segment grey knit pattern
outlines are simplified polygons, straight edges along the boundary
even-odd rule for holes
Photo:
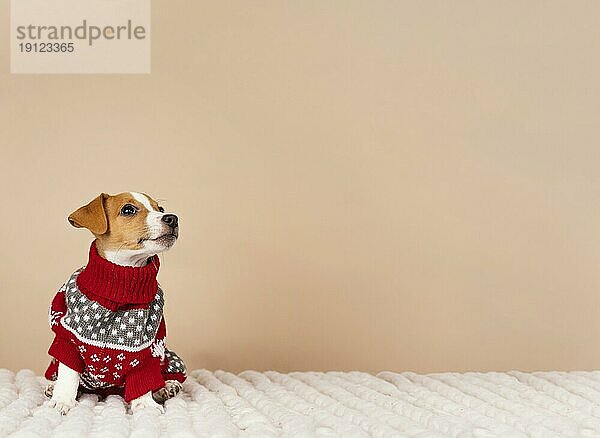
[[[174,352],[165,348],[165,357],[168,361],[168,363],[165,373],[179,373],[186,374],[186,368],[184,363],[182,359]]]
[[[155,298],[146,309],[118,310],[113,312],[85,296],[78,288],[76,280],[83,268],[74,272],[64,287],[67,310],[66,315],[61,319],[60,323],[81,341],[99,347],[105,347],[133,352],[143,350],[151,345],[157,333],[162,318],[164,302],[163,292],[159,286]]]

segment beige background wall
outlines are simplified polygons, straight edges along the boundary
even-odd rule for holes
[[[0,367],[45,369],[50,334],[45,313],[52,297],[67,276],[85,262],[90,235],[67,225],[67,214],[102,191],[142,190],[151,194],[182,216],[181,241],[164,257],[160,278],[167,294],[167,318],[171,345],[193,367],[244,369],[480,370],[600,368],[600,2],[293,1],[215,2],[153,0],[152,74],[147,76],[9,76],[8,25],[0,25],[0,183],[2,188],[0,238]],[[0,23],[8,24],[8,0],[0,3]]]

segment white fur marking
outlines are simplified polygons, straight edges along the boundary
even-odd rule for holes
[[[146,195],[136,192],[130,192],[131,195],[146,208],[148,212],[146,219],[146,224],[151,233],[150,239],[158,238],[164,231],[164,225],[161,221],[164,213],[157,211],[153,209],[149,199]]]
[[[150,256],[156,254],[149,252],[146,248],[138,250],[123,249],[116,251],[105,251],[105,255],[107,260],[113,263],[121,266],[125,266],[140,267],[145,265],[147,261]]]
[[[148,198],[146,195],[136,192],[130,192],[131,195],[139,202],[150,212],[150,211],[154,211]]]

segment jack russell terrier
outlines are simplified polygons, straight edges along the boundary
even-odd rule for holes
[[[154,408],[164,413],[161,403],[178,394],[186,377],[184,362],[173,352],[165,347],[166,329],[163,313],[163,292],[156,280],[159,264],[158,254],[171,248],[177,240],[179,228],[177,215],[165,213],[155,200],[144,194],[133,192],[126,192],[112,196],[103,193],[71,214],[68,219],[73,226],[87,228],[96,236],[90,247],[88,264],[73,273],[54,298],[49,313],[49,324],[56,336],[48,351],[53,358],[45,374],[47,379],[53,381],[46,389],[46,394],[52,398],[46,404],[65,414],[75,405],[78,391],[95,393],[100,395],[121,394],[134,412],[144,408]]]

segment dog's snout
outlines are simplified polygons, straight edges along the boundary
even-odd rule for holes
[[[161,220],[169,226],[173,228],[177,227],[178,225],[178,218],[176,215],[172,214],[166,214],[162,216]]]

